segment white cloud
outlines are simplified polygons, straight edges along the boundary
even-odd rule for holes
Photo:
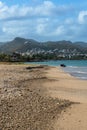
[[[85,22],[87,22],[87,11],[80,11],[79,16],[78,16],[78,20],[80,24],[84,24]],[[86,19],[85,18],[86,17]],[[86,20],[86,21],[85,21]]]
[[[34,37],[33,38],[41,39],[42,40],[47,38],[49,40],[60,40],[64,39],[71,40],[79,38],[82,38],[84,34],[85,36],[87,33],[86,28],[87,26],[86,21],[87,11],[81,11],[76,13],[74,12],[72,7],[68,5],[58,5],[54,2],[50,0],[45,0],[39,2],[35,2],[38,4],[26,5],[13,5],[9,6],[2,2],[0,2],[0,39],[4,39],[4,37],[9,38],[9,39],[17,36],[30,38]],[[74,15],[71,14],[71,12],[72,10]],[[77,18],[77,13],[79,13],[79,15]],[[39,0],[35,0],[37,1]]]
[[[41,5],[35,6],[36,7],[25,5],[27,6],[21,5],[23,6],[15,5],[10,6],[10,7],[1,2],[0,3],[0,19],[5,19],[14,17],[15,19],[15,17],[28,16],[26,17],[31,16],[41,16],[39,15],[43,16],[41,15],[47,15],[45,16],[50,15],[52,9],[56,7],[55,6],[51,1],[44,1]]]
[[[56,35],[63,35],[65,32],[64,26],[62,25],[58,27],[57,28],[54,33]]]
[[[48,18],[38,18],[36,21],[36,25],[35,29],[36,31],[35,32],[39,35],[47,35],[48,31],[48,29],[50,26],[49,22],[50,24],[50,19]]]
[[[4,2],[3,4],[0,0],[0,11],[4,6],[5,8]]]
[[[8,6],[7,6],[3,3],[0,1],[0,19],[4,18],[5,16],[6,18],[6,11],[8,10]]]
[[[57,7],[50,1],[44,1],[41,5],[37,6],[34,11],[37,16],[38,14],[41,15],[48,16],[53,12],[51,11]]]
[[[50,19],[48,18],[37,18],[36,20],[37,24],[45,23],[50,22]]]
[[[44,1],[42,5],[43,6],[50,9],[55,7],[56,6],[52,3],[54,2],[48,1]]]
[[[37,25],[36,29],[36,33],[40,34],[40,35],[44,34],[44,33],[46,29],[46,25],[44,24],[40,24],[38,25]]]
[[[0,2],[0,18],[1,20],[6,19],[11,19],[15,18],[14,19],[22,17],[28,17],[28,18],[32,16],[35,17],[35,16],[37,17],[41,16],[40,17],[46,16],[45,17],[57,16],[61,14],[65,14],[63,13],[68,12],[72,9],[68,6],[66,6],[62,5],[64,6],[54,4],[52,1],[43,1],[42,4],[32,6],[28,5],[21,5],[23,6],[16,5],[8,6],[4,3]]]

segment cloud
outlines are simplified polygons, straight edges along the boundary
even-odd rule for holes
[[[72,18],[67,18],[66,20],[65,18],[65,23],[69,25],[72,25],[74,23],[74,19]]]
[[[2,28],[3,32],[10,35],[14,34],[16,36],[17,35],[21,35],[22,34],[26,35],[27,31],[29,33],[30,30],[30,34],[33,29],[35,25],[33,23],[32,25],[32,20],[28,21],[30,20],[25,20],[19,21],[13,20],[15,21],[10,21],[4,22]]]
[[[36,2],[33,4],[29,5],[31,4],[24,5],[23,3],[21,6],[16,4],[17,5],[11,5],[9,6],[2,2],[0,2],[0,39],[5,40],[6,37],[6,41],[13,38],[17,36],[28,38],[36,38],[36,39],[41,41],[48,40],[64,40],[62,39],[69,40],[84,39],[85,36],[86,38],[87,30],[86,31],[87,25],[86,23],[87,19],[87,11],[76,10],[72,10],[75,8],[73,6],[67,5],[59,5],[52,1],[53,0],[48,0],[40,1],[40,3],[36,0],[37,2]]]
[[[54,33],[54,35],[55,35],[59,36],[64,34],[65,30],[63,25],[62,25],[58,27],[57,28]]]
[[[5,16],[6,18],[6,12],[8,9],[8,8],[5,4],[0,1],[0,19],[4,18]]]
[[[43,32],[43,35],[46,29],[46,25],[44,24],[40,24],[38,25],[37,25],[36,29],[36,33],[41,34],[41,36]]]
[[[32,17],[36,17],[34,16],[39,17],[46,17],[51,16],[49,17],[58,16],[61,14],[63,14],[67,12],[67,13],[70,12],[71,9],[72,11],[71,7],[63,5],[57,5],[55,4],[51,1],[42,1],[44,2],[40,4],[35,6],[25,5],[20,6],[18,5],[7,6],[5,3],[0,2],[0,18],[1,20],[5,19],[10,20],[16,19],[20,18],[19,19],[23,17],[23,18],[25,17],[27,18]]]
[[[17,18],[20,17],[18,18],[23,17],[38,16],[47,16],[51,14],[53,8],[55,8],[55,5],[50,1],[44,1],[43,3],[39,5],[34,7],[32,6],[25,5],[24,7],[24,5],[20,6],[18,5],[14,5],[10,6],[10,7],[1,2],[0,3],[0,17],[1,21],[3,19],[9,19],[7,18],[11,19],[14,18],[14,20],[17,16]]]
[[[80,11],[78,18],[79,23],[82,24],[86,23],[87,21],[87,11]]]

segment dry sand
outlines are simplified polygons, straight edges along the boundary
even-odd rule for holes
[[[63,72],[60,68],[54,67],[49,67],[45,66],[40,68],[36,68],[26,69],[29,65],[2,65],[4,64],[0,65],[0,130],[87,130],[87,81],[85,80],[80,80],[73,77],[68,74]]]
[[[49,72],[48,71],[47,75],[50,79],[54,79],[56,81],[52,83],[48,82],[50,83],[45,83],[45,86],[49,86],[47,88],[49,93],[51,97],[55,98],[56,97],[63,99],[69,99],[70,101],[77,102],[77,104],[73,104],[70,108],[65,111],[63,111],[58,119],[55,123],[54,128],[56,130],[87,130],[87,80],[81,80],[77,79],[74,77],[73,77],[67,73],[65,73],[60,69],[56,68],[52,67],[54,68],[51,68]]]

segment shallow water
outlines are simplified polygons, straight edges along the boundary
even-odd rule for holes
[[[64,71],[70,73],[71,75],[81,79],[87,80],[87,67],[83,67],[75,66],[77,67],[73,66],[69,66],[65,68],[63,68]]]

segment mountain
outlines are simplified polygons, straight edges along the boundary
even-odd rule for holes
[[[87,48],[87,43],[85,42],[75,42],[76,45],[86,48],[85,47]]]
[[[7,42],[0,46],[0,52],[7,53],[11,53],[16,51],[21,52],[25,52],[29,49],[30,51],[30,49],[39,47],[40,45],[37,41],[30,39],[26,39],[18,37],[16,37],[13,41]]]
[[[79,52],[87,53],[87,43],[79,42],[73,43],[70,41],[64,41],[66,40],[60,41],[56,41],[40,42],[36,41],[32,39],[26,39],[18,37],[17,37],[11,41],[3,43],[3,44],[1,43],[0,49],[0,53],[6,53],[21,52],[27,52],[33,49],[39,50],[43,50],[47,51],[48,50],[52,50],[56,49],[61,50],[65,49],[68,50],[66,49],[73,50],[77,50]]]
[[[0,46],[6,43],[4,42],[0,42]]]

